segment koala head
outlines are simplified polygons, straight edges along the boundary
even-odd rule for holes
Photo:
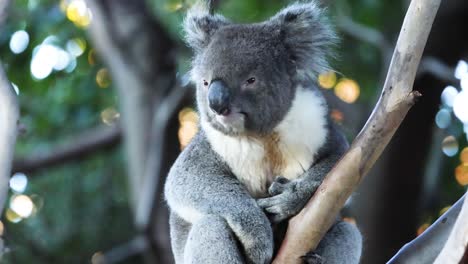
[[[329,67],[326,58],[331,45],[336,39],[334,32],[327,21],[323,11],[314,2],[292,4],[265,22],[251,24],[236,24],[217,14],[211,15],[202,4],[198,4],[189,11],[184,23],[186,41],[195,53],[192,64],[191,77],[197,88],[197,103],[203,125],[207,124],[227,135],[264,135],[272,132],[276,125],[284,118],[292,104],[298,86],[302,83],[312,86],[316,75]]]

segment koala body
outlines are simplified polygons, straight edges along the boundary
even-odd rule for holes
[[[277,246],[282,242],[288,219],[300,211],[321,183],[324,177],[348,147],[346,140],[329,119],[326,103],[316,85],[316,75],[328,68],[326,56],[336,37],[323,16],[323,11],[312,2],[292,4],[267,21],[253,24],[233,24],[220,15],[211,15],[201,4],[189,11],[184,24],[187,42],[195,52],[191,73],[191,77],[197,88],[197,104],[200,117],[200,131],[180,155],[171,169],[165,187],[165,196],[171,211],[170,221],[172,246],[177,263],[269,263]],[[328,232],[315,252],[309,254],[303,259],[307,263],[358,263],[361,251],[361,236],[355,226],[338,221]]]

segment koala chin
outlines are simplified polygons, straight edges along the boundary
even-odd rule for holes
[[[211,129],[208,125],[228,136],[241,136],[245,134],[245,115],[239,111],[229,113],[228,115],[222,115],[214,114],[208,115],[207,113],[206,119],[202,117],[202,126],[207,129]]]
[[[254,263],[258,264],[269,263],[282,240],[289,219],[300,211],[316,190],[325,176],[349,146],[345,138],[330,120],[326,102],[317,86],[316,78],[319,73],[329,69],[327,61],[331,48],[336,42],[336,37],[324,10],[313,1],[291,4],[266,21],[250,24],[236,24],[217,14],[211,15],[203,4],[196,4],[188,13],[184,21],[186,42],[194,51],[191,73],[191,78],[197,88],[196,98],[200,121],[200,130],[192,141],[183,151],[170,170],[165,187],[165,197],[171,211],[170,220],[172,249],[177,263]],[[362,238],[355,225],[338,220],[325,236],[316,250],[303,257],[305,263],[358,263],[361,254]]]

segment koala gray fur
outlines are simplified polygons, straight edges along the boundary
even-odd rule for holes
[[[292,4],[267,21],[253,24],[233,24],[220,15],[210,15],[202,4],[198,4],[189,11],[184,23],[187,43],[193,48],[194,54],[191,76],[197,88],[197,105],[200,117],[200,130],[191,142],[183,151],[170,170],[165,187],[165,197],[171,211],[170,220],[171,242],[177,264],[203,263],[249,263],[262,264],[270,262],[275,251],[283,239],[288,219],[299,212],[317,189],[325,176],[348,147],[348,143],[329,118],[326,103],[316,84],[316,75],[328,69],[327,56],[336,39],[334,31],[330,27],[323,10],[310,1]],[[338,221],[327,233],[315,251],[304,256],[304,263],[358,263],[361,252],[362,237],[355,226],[342,221]]]

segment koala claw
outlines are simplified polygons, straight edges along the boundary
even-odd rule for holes
[[[277,177],[270,187],[268,191],[271,197],[264,198],[257,200],[258,205],[266,212],[272,222],[277,223],[283,221],[299,212],[319,185],[319,182],[304,182],[300,180],[289,180],[283,177]]]
[[[258,205],[266,212],[269,218],[273,223],[277,223],[282,221],[286,219],[294,213],[291,211],[287,202],[287,197],[286,199],[285,195],[280,194],[282,195],[272,196],[274,197],[265,198],[257,200]]]
[[[291,181],[284,177],[280,176],[276,178],[275,179],[275,180],[271,185],[268,190],[269,194],[272,196],[277,195],[283,192],[287,187],[287,184]]]
[[[301,257],[301,260],[302,258],[304,264],[321,264],[325,263],[325,259],[316,253],[312,251],[312,252],[307,253],[306,255]]]

